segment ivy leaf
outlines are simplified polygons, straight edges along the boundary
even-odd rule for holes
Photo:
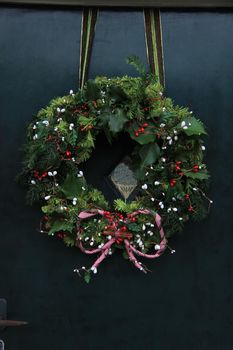
[[[82,187],[85,186],[85,181],[83,177],[81,177],[79,178],[72,174],[67,174],[66,178],[62,186],[61,185],[61,189],[65,196],[69,199],[74,199],[72,198],[77,197],[81,194],[82,190]]]
[[[186,126],[188,126],[188,128],[186,129],[182,129],[186,134],[186,135],[190,136],[195,135],[207,134],[204,128],[204,126],[202,122],[193,117],[187,117],[183,119],[182,122],[184,121]],[[181,123],[177,126],[180,128],[181,128]]]
[[[48,234],[49,235],[51,235],[55,233],[55,232],[64,231],[72,232],[73,228],[73,223],[69,221],[64,221],[65,220],[61,221],[55,221],[52,225],[52,226],[49,231]]]
[[[86,84],[86,98],[89,100],[93,101],[98,99],[101,98],[100,90],[97,84],[92,80],[88,80]]]
[[[143,168],[154,163],[158,158],[160,155],[160,149],[157,143],[152,143],[154,144],[148,144],[143,146],[139,151],[139,155],[142,161],[141,164],[141,168]]]
[[[110,114],[109,118],[109,122],[108,122],[110,130],[114,133],[116,133],[122,130],[127,120],[127,118],[124,113],[123,110],[118,108],[114,114]]]
[[[186,171],[185,176],[192,179],[203,180],[208,179],[210,175],[209,175],[207,171],[203,172],[204,171],[200,172],[202,171],[198,172],[187,172]]]

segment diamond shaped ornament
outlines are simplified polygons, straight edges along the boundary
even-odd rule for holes
[[[118,164],[111,174],[110,173],[109,177],[116,188],[121,194],[124,198],[126,201],[136,188],[138,184],[133,172],[130,168],[129,163],[130,165],[130,159],[126,158],[122,162]]]

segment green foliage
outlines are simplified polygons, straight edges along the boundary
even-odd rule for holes
[[[74,147],[76,144],[76,142],[78,137],[77,132],[73,129],[74,130],[70,130],[72,131],[68,134],[67,141],[70,145]]]
[[[143,64],[137,56],[129,56],[126,60],[126,62],[134,67],[141,75],[145,75],[146,71],[144,64]]]
[[[145,91],[147,98],[152,99],[158,98],[160,97],[160,93],[163,92],[163,88],[159,83],[158,81],[157,83],[152,83],[150,84],[146,87]]]
[[[74,247],[75,245],[75,238],[73,237],[69,237],[71,236],[66,235],[63,240],[64,240],[65,243],[67,247]]]
[[[98,86],[93,80],[89,80],[86,84],[85,89],[85,95],[87,100],[92,100],[90,101],[96,100],[101,97],[100,92],[100,90]]]
[[[66,221],[57,220],[56,222],[55,220],[51,227],[48,233],[49,235],[53,235],[55,232],[64,231],[72,232],[74,227],[72,222]]]
[[[120,199],[116,199],[115,201],[114,199],[114,204],[115,210],[122,212],[129,213],[133,212],[139,209],[140,207],[140,202],[138,201],[132,201],[131,203],[127,203]]]
[[[207,180],[209,177],[210,176],[207,171],[201,171],[197,172],[187,172],[186,171],[185,176],[192,179],[203,180]]]
[[[104,196],[101,192],[96,189],[90,189],[89,193],[88,191],[88,195],[90,202],[94,205],[103,209],[108,209],[109,205],[109,204],[106,200]]]

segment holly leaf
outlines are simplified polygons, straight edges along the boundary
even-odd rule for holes
[[[203,172],[205,171],[201,171],[197,172],[187,172],[186,171],[185,176],[192,179],[203,180],[208,179],[210,175],[209,175],[207,171]]]
[[[108,122],[110,130],[114,133],[116,133],[122,130],[124,126],[124,125],[127,121],[127,118],[123,110],[118,108],[114,114],[111,113],[109,117],[109,122]]]
[[[64,220],[62,221],[54,221],[54,222],[51,227],[48,233],[48,235],[51,235],[55,233],[55,232],[64,231],[72,232],[73,228],[73,223],[69,221],[64,221]]]
[[[82,190],[82,187],[85,186],[85,181],[83,177],[81,177],[79,178],[72,174],[67,174],[66,178],[63,184],[62,183],[61,189],[64,194],[68,199],[73,199],[75,196],[76,198],[81,194]]]
[[[207,134],[204,128],[204,124],[200,121],[193,117],[187,117],[182,120],[183,121],[177,126],[180,128],[182,128],[183,132],[184,132],[189,136],[196,135]],[[187,129],[183,129],[181,126],[181,123],[184,122],[186,123],[184,124],[188,127]]]
[[[141,168],[143,168],[156,162],[156,161],[160,155],[160,149],[157,143],[152,143],[154,144],[147,144],[142,147],[141,148],[139,151],[139,155],[142,161],[141,164]]]

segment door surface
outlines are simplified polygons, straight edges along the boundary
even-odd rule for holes
[[[78,80],[81,9],[72,9],[0,7],[0,119],[1,169],[0,173],[1,193],[0,212],[1,216],[0,249],[0,296],[8,300],[8,318],[28,320],[29,326],[8,329],[0,334],[7,350],[64,350],[100,350],[109,349],[128,350],[151,349],[168,350],[232,350],[232,264],[232,214],[233,128],[233,12],[210,12],[165,10],[161,12],[163,35],[166,93],[180,105],[189,106],[207,125],[209,135],[206,139],[207,163],[212,174],[210,192],[214,205],[210,216],[202,223],[190,223],[181,235],[172,240],[170,244],[177,250],[175,255],[165,254],[157,261],[148,262],[148,267],[154,271],[147,275],[141,274],[117,254],[102,264],[97,277],[88,286],[73,273],[73,267],[90,264],[91,258],[74,249],[68,249],[60,242],[43,235],[37,231],[40,214],[39,208],[26,206],[23,191],[14,180],[19,171],[22,158],[21,148],[25,140],[25,127],[34,114],[54,97],[65,94],[71,89],[77,90]],[[111,76],[136,73],[123,62],[128,55],[136,54],[146,63],[146,54],[142,10],[111,10],[103,9],[98,18],[90,68],[90,77],[103,74]],[[111,167],[124,152],[100,152],[104,144],[100,141],[97,152],[97,156],[90,166],[90,173],[94,171],[101,187],[103,178],[98,169],[102,163]]]

